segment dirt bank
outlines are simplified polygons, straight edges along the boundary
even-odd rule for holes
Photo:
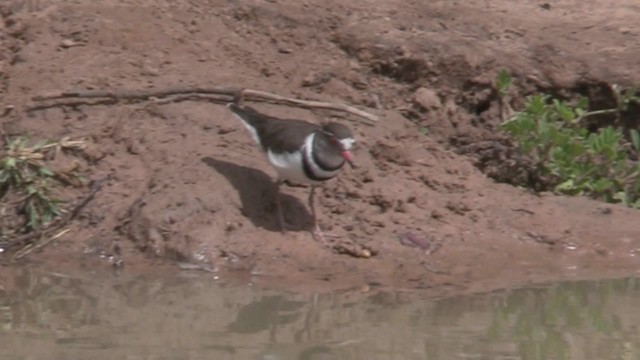
[[[3,135],[29,134],[33,139],[70,137],[87,139],[89,148],[83,157],[68,157],[91,179],[107,179],[102,188],[71,225],[71,231],[42,250],[21,260],[62,266],[109,267],[116,260],[127,269],[150,269],[169,260],[196,262],[238,274],[254,274],[253,281],[302,288],[342,288],[367,284],[431,289],[435,294],[485,290],[553,279],[636,273],[640,230],[637,211],[584,199],[533,193],[494,181],[477,168],[477,156],[469,146],[494,138],[499,109],[490,84],[499,68],[507,68],[516,78],[518,97],[540,89],[561,94],[600,88],[604,85],[640,83],[636,69],[640,45],[639,5],[630,0],[617,1],[615,9],[602,0],[589,2],[562,0],[552,4],[516,3],[506,0],[474,3],[364,0],[350,2],[326,1],[321,5],[291,0],[255,1],[101,1],[14,1],[2,5],[0,56],[1,103],[14,108],[0,118]],[[382,117],[374,126],[342,113],[253,104],[266,113],[315,121],[331,118],[350,124],[357,136],[356,160],[359,166],[327,184],[319,195],[320,226],[339,237],[326,245],[314,242],[307,231],[312,222],[305,204],[307,189],[285,188],[286,218],[298,228],[282,236],[274,214],[272,171],[245,130],[221,104],[199,100],[164,103],[154,101],[80,104],[29,110],[34,95],[77,90],[137,90],[230,84],[289,96],[350,103]],[[368,258],[356,258],[346,253],[375,255]]]

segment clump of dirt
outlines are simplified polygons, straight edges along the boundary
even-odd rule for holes
[[[158,1],[139,3],[112,0],[95,3],[52,1],[23,6],[18,2],[2,8],[0,72],[5,113],[0,116],[4,135],[28,134],[34,138],[84,137],[93,145],[88,177],[107,181],[70,227],[70,233],[29,258],[96,266],[153,269],[159,259],[206,264],[207,268],[249,275],[252,282],[295,284],[308,288],[337,288],[365,284],[430,289],[434,295],[476,291],[561,277],[632,271],[639,237],[634,210],[601,204],[586,199],[534,194],[500,182],[544,190],[545,182],[535,178],[535,166],[517,155],[508,139],[496,129],[503,119],[493,81],[499,69],[507,69],[518,83],[510,106],[518,108],[526,95],[542,90],[561,95],[588,94],[595,108],[610,106],[607,90],[613,82],[626,86],[640,80],[633,70],[638,58],[627,48],[640,33],[635,16],[616,13],[603,0],[588,5],[572,0],[563,0],[549,9],[505,0],[486,4],[403,1],[349,2],[330,1],[312,6],[300,2]],[[356,157],[358,169],[347,169],[318,192],[319,225],[334,236],[326,244],[314,242],[308,232],[313,224],[306,203],[308,188],[284,187],[285,218],[294,228],[282,235],[274,211],[274,173],[243,127],[217,102],[195,97],[187,101],[89,99],[44,106],[32,97],[53,92],[98,90],[110,92],[215,86],[254,88],[288,96],[350,103],[382,117],[374,125],[341,113],[262,104],[251,104],[270,115],[320,122],[329,119],[348,124],[357,136]],[[627,0],[617,6],[636,6]],[[621,119],[631,124],[637,117]]]

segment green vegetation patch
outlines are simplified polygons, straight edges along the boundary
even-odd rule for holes
[[[532,160],[534,165],[534,175],[542,179],[543,183],[550,184],[555,192],[572,195],[585,195],[612,203],[621,203],[634,208],[640,208],[640,133],[635,129],[630,129],[626,134],[624,128],[611,126],[602,127],[594,131],[587,130],[583,124],[586,118],[602,114],[619,116],[628,110],[631,104],[640,102],[634,88],[624,92],[616,89],[618,108],[589,111],[587,98],[581,98],[574,101],[563,101],[547,95],[534,95],[527,98],[523,109],[512,114],[502,125],[502,129],[511,136],[520,152]],[[496,79],[495,85],[501,97],[505,97],[512,80],[502,71]]]
[[[52,171],[47,165],[60,151],[81,150],[84,146],[84,141],[65,138],[58,141],[47,140],[30,145],[29,140],[25,137],[4,138],[4,145],[0,153],[0,240],[13,235],[30,232],[46,225],[65,212],[60,206],[61,200],[54,196],[55,189],[63,185],[77,185],[85,183],[83,177],[77,170],[73,169],[66,172],[60,171]]]

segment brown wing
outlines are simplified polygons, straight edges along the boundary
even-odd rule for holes
[[[301,148],[304,143],[305,138],[311,133],[320,129],[318,125],[312,124],[301,120],[291,119],[282,119],[263,114],[248,106],[240,107],[234,104],[228,104],[229,109],[242,119],[249,125],[255,129],[260,139],[264,151],[270,150],[277,153],[286,152],[292,152]]]

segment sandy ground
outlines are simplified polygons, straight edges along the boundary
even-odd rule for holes
[[[82,156],[60,155],[56,166],[77,166],[90,179],[108,180],[71,226],[71,232],[17,264],[41,263],[67,269],[108,268],[116,261],[126,271],[149,271],[186,261],[254,282],[299,289],[331,289],[364,286],[386,286],[429,290],[435,295],[487,290],[555,279],[630,275],[639,271],[640,231],[637,211],[584,199],[534,193],[493,180],[485,174],[487,155],[476,150],[497,137],[498,105],[491,83],[498,69],[509,69],[517,83],[514,107],[523,96],[539,90],[561,95],[581,93],[603,102],[609,85],[640,83],[637,67],[640,50],[640,6],[634,0],[606,1],[561,0],[550,3],[501,0],[471,2],[374,0],[308,2],[289,0],[93,1],[10,1],[0,4],[0,103],[14,108],[0,117],[3,135],[29,134],[32,139],[85,138],[90,146]],[[216,86],[241,86],[292,97],[348,103],[382,117],[375,125],[338,112],[313,111],[261,103],[251,104],[265,113],[320,122],[329,119],[344,122],[354,129],[358,142],[355,152],[358,169],[346,169],[338,178],[327,183],[318,196],[320,227],[339,237],[324,245],[313,240],[308,231],[313,224],[306,205],[307,188],[284,188],[286,219],[297,228],[282,235],[277,227],[272,180],[275,174],[241,125],[221,103],[197,100],[159,104],[152,101],[77,104],[33,109],[33,96],[64,91],[121,91]],[[63,192],[70,204],[89,189]],[[501,162],[500,153],[488,160]]]

